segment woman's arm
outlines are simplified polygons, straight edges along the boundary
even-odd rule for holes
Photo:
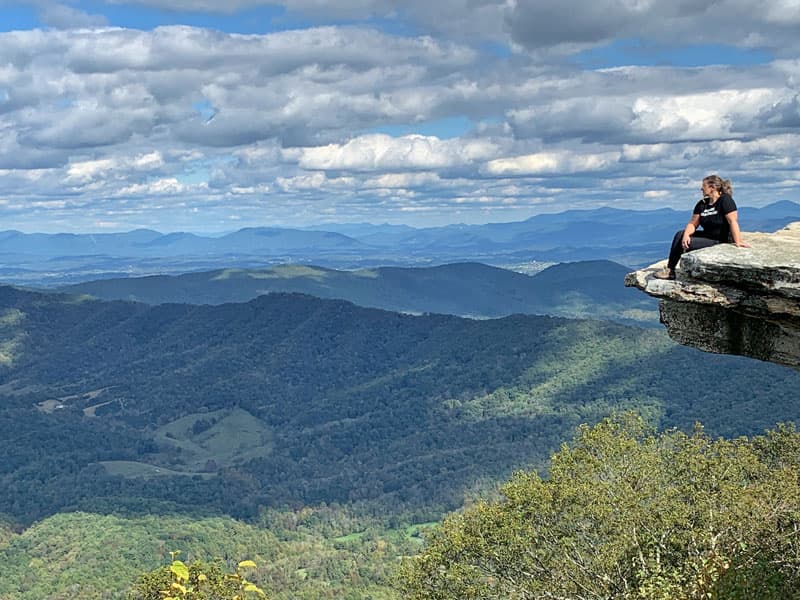
[[[743,240],[741,236],[741,232],[738,223],[738,211],[734,210],[726,214],[725,216],[729,224],[733,243],[738,247],[752,247],[748,243]]]
[[[682,246],[685,251],[689,248],[691,241],[691,236],[695,233],[700,222],[700,214],[693,214],[690,220],[685,227],[682,239]]]

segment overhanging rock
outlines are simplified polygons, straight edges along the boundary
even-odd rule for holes
[[[712,352],[743,355],[800,369],[800,221],[774,233],[744,233],[743,237],[753,248],[738,248],[731,244],[724,244],[684,254],[677,268],[677,279],[673,281],[655,279],[652,274],[665,266],[666,260],[626,275],[624,285],[638,288],[660,300],[660,317],[671,338],[680,343]]]

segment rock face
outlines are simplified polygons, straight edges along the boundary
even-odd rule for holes
[[[724,244],[684,254],[676,270],[677,280],[655,280],[653,273],[666,265],[666,260],[627,275],[624,285],[638,288],[660,299],[661,322],[666,326],[670,337],[680,343],[713,352],[743,355],[800,369],[800,222],[796,222],[775,233],[743,233],[744,240],[751,244],[752,248],[739,248],[731,244]]]

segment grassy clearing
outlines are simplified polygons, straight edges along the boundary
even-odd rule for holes
[[[181,457],[188,470],[197,471],[203,470],[208,461],[214,461],[218,467],[231,466],[254,458],[266,456],[271,453],[273,442],[273,435],[270,428],[262,421],[244,410],[236,409],[191,414],[169,423],[156,430],[154,437],[159,444],[181,449]]]
[[[165,448],[180,448],[181,465],[175,466],[174,455],[170,461],[168,449],[152,458],[154,464],[134,461],[106,461],[100,462],[109,474],[132,478],[153,478],[161,476],[199,476],[205,479],[215,476],[208,463],[214,464],[213,470],[243,462],[252,458],[269,455],[272,447],[272,435],[270,430],[263,422],[244,410],[234,409],[191,414],[169,423],[158,429],[154,435],[155,440]],[[160,465],[164,463],[170,464],[172,469]]]
[[[215,474],[207,473],[178,471],[145,463],[132,461],[101,461],[100,463],[110,475],[119,475],[128,478],[144,478],[149,479],[164,476],[193,476],[198,475],[207,480]]]
[[[344,536],[340,536],[333,539],[334,542],[341,543],[346,543],[351,542],[358,541],[362,539],[366,533],[364,530],[360,532],[355,532]]]

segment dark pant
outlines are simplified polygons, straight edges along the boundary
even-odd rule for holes
[[[703,232],[695,232],[691,237],[690,247],[684,251],[682,241],[684,230],[680,230],[675,235],[672,242],[668,262],[668,268],[674,269],[678,263],[682,254],[686,252],[708,247],[721,243],[718,239],[705,236]]]

